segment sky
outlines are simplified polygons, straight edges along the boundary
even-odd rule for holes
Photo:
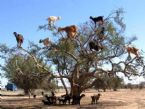
[[[57,22],[57,25],[60,26],[72,25],[73,24],[78,25],[86,21],[90,20],[88,16],[101,16],[99,15],[106,17],[114,10],[115,10],[119,8],[123,8],[125,12],[123,16],[124,16],[124,22],[126,26],[125,36],[130,37],[134,36],[135,35],[137,36],[138,40],[134,42],[134,45],[140,49],[141,49],[145,51],[144,45],[145,37],[145,0],[0,0],[0,33],[0,43],[4,43],[6,44],[10,47],[12,47],[16,46],[16,42],[13,33],[15,31],[22,34],[25,38],[24,42],[23,47],[27,47],[29,41],[33,42],[38,43],[39,39],[47,37],[49,37],[52,41],[53,39],[49,31],[38,31],[38,25],[42,25],[47,23],[46,19],[50,16],[61,16],[61,20]],[[6,85],[6,79],[2,78],[2,83]]]

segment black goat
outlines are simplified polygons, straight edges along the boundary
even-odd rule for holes
[[[93,20],[94,24],[95,22],[95,28],[96,26],[97,21],[99,25],[102,25],[104,23],[103,18],[103,16],[94,17],[90,16],[90,19]]]
[[[89,45],[91,52],[93,48],[94,50],[98,51],[99,49],[98,45],[96,45],[92,40],[91,42],[90,40]]]
[[[102,51],[103,47],[104,46],[100,46],[93,41],[90,41],[89,43],[89,47],[92,52],[92,48],[93,49],[97,51],[99,51],[100,48]]]
[[[59,104],[66,104],[66,101],[64,97],[58,97],[57,99],[59,102]]]
[[[44,96],[44,92],[42,90],[41,95]]]
[[[62,95],[61,97],[58,97],[59,104],[62,104],[60,103],[65,104],[68,102],[70,104],[72,97],[70,94],[64,94],[66,95]]]
[[[66,94],[61,96],[65,98],[63,99],[67,102],[68,100],[69,105],[72,98],[71,94]]]
[[[43,104],[46,105],[50,105],[52,104],[48,101],[44,100],[42,100]]]
[[[37,95],[35,94],[34,94],[33,97],[35,100]]]
[[[82,94],[77,96],[75,95],[71,98],[73,99],[72,103],[73,105],[78,104],[80,105],[80,102],[83,97],[85,97],[85,94]]]

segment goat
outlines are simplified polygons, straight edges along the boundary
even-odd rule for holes
[[[129,57],[131,52],[133,54],[138,58],[139,57],[138,52],[139,49],[138,49],[134,47],[125,46],[125,47],[127,50]]]
[[[102,25],[104,23],[103,18],[103,16],[94,17],[90,16],[90,19],[93,20],[94,24],[95,22],[95,28],[96,26],[97,21],[99,25]]]
[[[73,99],[72,104],[79,104],[80,106],[80,102],[83,97],[85,97],[85,94],[83,94],[76,96],[75,95],[71,98]]]
[[[59,104],[66,104],[66,101],[64,97],[58,97],[57,99],[59,102]]]
[[[56,99],[56,96],[48,96],[48,95],[45,95],[45,98],[47,99],[45,100],[46,102],[48,102],[48,104],[56,104],[56,101],[57,99]],[[43,102],[44,100],[42,102],[45,103]],[[47,100],[47,101],[46,100]]]
[[[98,36],[98,37],[100,40],[104,40],[105,38],[104,33],[105,29],[106,28],[102,27],[101,28],[96,30],[96,32]]]
[[[35,100],[37,95],[35,94],[34,94],[33,97]]]
[[[44,96],[44,92],[42,90],[41,95]]]
[[[62,96],[57,98],[57,99],[59,102],[59,104],[66,104],[68,100],[69,105],[72,98],[70,94],[66,94],[64,95],[60,95]]]
[[[53,26],[55,21],[56,23],[56,21],[61,19],[61,17],[59,16],[50,16],[46,19],[48,20],[48,24],[51,25],[53,24]]]
[[[20,49],[23,42],[24,39],[22,35],[21,34],[17,34],[17,32],[13,32],[13,33],[16,38],[17,43],[17,47],[20,47]]]
[[[77,33],[77,26],[73,25],[69,26],[67,26],[62,28],[60,27],[58,28],[58,32],[63,31],[65,31],[69,39],[70,38],[75,38]]]
[[[43,100],[41,101],[45,104],[43,105],[49,105],[56,104],[56,99],[49,98],[51,99],[49,100]]]
[[[92,48],[93,49],[97,51],[99,51],[100,48],[102,51],[103,47],[104,46],[100,46],[96,44],[95,43],[94,41],[90,41],[89,43],[89,47],[92,52]]]
[[[101,95],[102,94],[96,94],[98,95],[91,96],[92,102],[91,100],[91,104],[97,104],[98,101]]]
[[[46,46],[47,46],[52,43],[51,42],[49,39],[50,38],[45,38],[47,39],[41,39],[40,38],[39,43],[43,43],[45,47]]]
[[[61,96],[62,98],[63,96],[66,103],[68,100],[69,105],[72,98],[71,94],[66,94]]]
[[[49,101],[43,100],[41,101],[45,104],[43,105],[50,105],[51,103]]]

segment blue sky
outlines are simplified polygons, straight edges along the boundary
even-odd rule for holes
[[[50,37],[50,39],[53,39],[48,31],[37,31],[39,25],[47,23],[46,18],[53,15],[62,17],[62,19],[56,23],[59,26],[63,26],[75,24],[77,25],[84,22],[89,20],[89,16],[97,16],[102,15],[107,17],[108,14],[113,10],[115,10],[119,8],[123,8],[125,12],[124,15],[124,21],[126,25],[126,36],[131,37],[135,34],[138,38],[138,40],[134,43],[136,47],[140,48],[145,50],[143,47],[144,47],[145,35],[145,0],[0,0],[0,32],[0,43],[4,43],[8,44],[9,47],[13,47],[16,46],[15,38],[14,37],[12,33],[15,31],[19,33],[23,34],[24,38],[25,38],[23,47],[27,47],[28,41],[32,41],[36,43],[38,43],[39,39],[41,38]]]

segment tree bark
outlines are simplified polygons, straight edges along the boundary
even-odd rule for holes
[[[72,104],[80,104],[80,100],[79,100],[81,92],[82,92],[80,87],[79,80],[80,77],[79,72],[79,65],[76,65],[74,71],[72,75],[71,84],[71,88],[72,100]]]

